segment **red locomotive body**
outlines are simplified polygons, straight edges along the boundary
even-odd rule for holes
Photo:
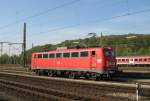
[[[120,57],[116,57],[117,63],[117,65],[140,65],[138,66],[142,65],[144,66],[145,65],[150,65],[150,56],[118,56]]]
[[[87,74],[90,75],[95,74],[100,76],[104,74],[108,74],[113,73],[116,71],[117,71],[116,62],[115,56],[113,54],[112,49],[108,48],[85,48],[83,49],[70,49],[56,50],[45,52],[37,52],[32,54],[32,70],[33,70],[37,73],[41,72],[45,72],[51,75],[55,74],[59,72],[61,74],[71,74],[72,76],[72,73],[80,75],[82,74],[87,75]]]

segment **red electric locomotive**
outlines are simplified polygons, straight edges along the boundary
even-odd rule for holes
[[[116,66],[116,60],[113,52],[111,48],[84,48],[80,49],[67,49],[53,50],[45,52],[36,52],[32,54],[32,68],[30,68],[38,74],[42,74],[45,73],[49,75],[50,76],[63,75],[67,76],[71,78],[75,78],[83,76],[87,78],[94,76],[98,79],[104,76],[110,77],[109,73],[110,74],[115,73],[118,69]]]

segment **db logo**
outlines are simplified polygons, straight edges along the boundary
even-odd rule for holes
[[[58,66],[60,63],[60,61],[57,61]]]

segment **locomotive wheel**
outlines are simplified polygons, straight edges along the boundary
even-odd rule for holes
[[[85,79],[89,79],[89,76],[86,76]]]
[[[75,79],[79,79],[80,77],[80,75],[76,72],[71,72],[70,74],[69,72],[68,78]]]
[[[98,81],[102,80],[102,75],[98,76],[96,76],[96,81]]]
[[[111,74],[108,75],[108,80],[112,80],[113,78],[112,79],[113,75]]]
[[[35,74],[38,75],[38,71],[36,69]]]
[[[48,72],[47,74],[49,77],[53,77],[53,73],[52,72]]]
[[[96,76],[96,81],[100,81],[100,76]]]
[[[90,74],[85,74],[84,78],[85,76],[85,79],[89,79],[90,78]]]
[[[102,78],[102,79],[107,81],[112,80],[112,78],[111,74],[105,74],[107,75],[103,75]]]
[[[41,76],[42,74],[43,73],[39,70],[36,70],[35,74],[36,72],[36,76],[37,75]]]
[[[73,79],[77,78],[76,77],[76,74],[72,72],[68,74],[68,78]]]

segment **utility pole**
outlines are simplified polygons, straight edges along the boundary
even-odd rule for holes
[[[24,23],[23,32],[23,66],[26,67],[26,23]]]
[[[11,54],[11,45],[13,44],[9,43],[8,46],[9,44],[9,55],[8,53],[9,57],[12,55]],[[9,58],[9,64],[11,64],[11,59]]]
[[[0,42],[1,46],[1,51],[0,49],[1,53],[1,57],[2,56],[3,50],[3,42]]]
[[[32,47],[33,49],[34,45],[32,42]]]
[[[103,47],[103,39],[102,36],[103,38],[102,33],[101,31],[100,42],[100,46]]]

